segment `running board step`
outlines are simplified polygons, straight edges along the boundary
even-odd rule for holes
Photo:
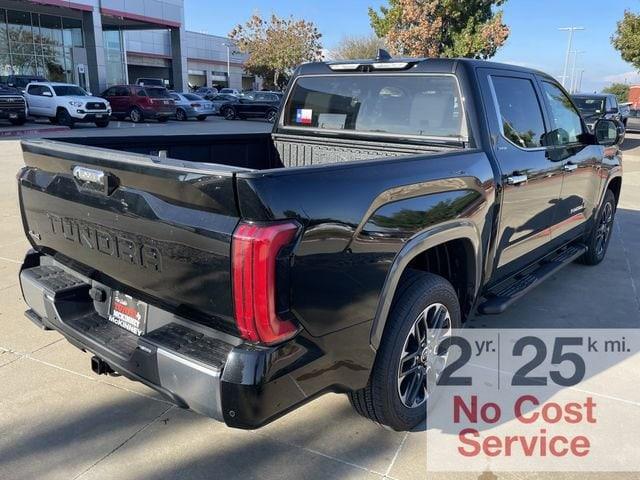
[[[484,314],[501,314],[514,302],[536,287],[549,277],[557,272],[565,266],[571,263],[585,253],[587,249],[583,244],[572,245],[558,251],[542,260],[537,266],[502,282],[488,291],[486,299],[478,308],[479,313]]]

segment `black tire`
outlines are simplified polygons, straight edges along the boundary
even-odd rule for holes
[[[187,121],[188,119],[186,112],[181,108],[180,108],[176,110],[176,119],[180,121]]]
[[[132,107],[130,110],[128,115],[133,123],[140,123],[144,121],[144,115],[142,111],[137,107]]]
[[[269,110],[266,115],[265,118],[269,123],[274,123],[276,120],[277,114],[277,110],[273,109],[271,110]]]
[[[26,118],[18,118],[16,119],[11,119],[9,120],[12,125],[16,126],[20,126],[25,124],[26,120]]]
[[[599,264],[605,258],[611,236],[616,210],[616,201],[614,193],[608,189],[605,193],[603,201],[598,212],[594,226],[585,241],[587,248],[587,252],[579,258],[580,263],[593,266]]]
[[[348,394],[351,403],[357,413],[375,422],[389,427],[394,430],[405,431],[412,429],[426,419],[427,409],[425,402],[413,408],[407,406],[401,398],[400,361],[407,341],[420,314],[435,305],[442,304],[448,311],[450,319],[448,325],[452,328],[460,328],[461,316],[458,298],[453,287],[446,279],[430,273],[411,271],[403,277],[386,324],[384,333],[367,386],[361,389]],[[423,357],[419,354],[415,359]]]
[[[230,107],[224,107],[221,113],[226,120],[234,120],[237,118],[236,113],[234,108]]]
[[[96,120],[95,125],[100,128],[104,128],[108,127],[109,123],[110,123],[109,120],[100,120],[102,121],[97,121]]]
[[[159,117],[157,118],[157,122],[162,123],[164,123],[168,121],[168,117],[164,116],[163,117]]]
[[[207,116],[205,115],[200,115],[196,117],[198,121],[202,121],[206,120]]]
[[[73,128],[74,124],[74,121],[66,109],[62,108],[57,111],[56,118],[57,124],[71,128]]]

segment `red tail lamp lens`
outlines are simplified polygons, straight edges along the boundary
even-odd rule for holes
[[[232,275],[235,316],[238,329],[243,338],[252,341],[271,344],[290,338],[297,330],[294,324],[278,317],[276,306],[276,262],[278,254],[283,248],[291,243],[297,233],[298,227],[295,223],[288,222],[268,225],[258,225],[241,222],[233,234],[232,251]]]

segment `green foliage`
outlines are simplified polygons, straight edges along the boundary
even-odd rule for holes
[[[502,12],[493,10],[507,0],[389,0],[389,4],[380,8],[379,12],[369,7],[369,15],[372,28],[378,37],[386,39],[386,43],[394,54],[424,57],[454,57],[491,58],[505,42],[509,34],[509,29],[503,22]]]
[[[622,59],[632,64],[638,70],[640,70],[640,15],[635,14],[626,9],[622,20],[617,23],[616,31],[611,38],[611,42],[615,49],[620,52]]]
[[[255,14],[243,25],[238,25],[230,32],[229,37],[236,42],[240,51],[249,54],[249,58],[245,64],[245,68],[248,72],[265,78],[267,85],[280,86],[282,79],[291,73],[295,67],[302,63],[319,59],[321,55],[320,33],[313,23],[305,20],[298,20],[291,17],[283,18],[273,15],[267,20]]]
[[[623,103],[628,101],[629,89],[629,85],[622,83],[614,83],[607,87],[602,90],[603,93],[608,93],[616,95],[618,102]]]

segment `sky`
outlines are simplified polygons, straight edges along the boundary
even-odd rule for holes
[[[557,29],[561,27],[580,26],[586,30],[575,32],[572,50],[583,52],[577,56],[576,72],[583,70],[582,91],[589,92],[598,91],[615,81],[626,82],[632,84],[640,83],[640,76],[631,65],[623,61],[617,51],[611,46],[610,39],[616,28],[616,22],[622,18],[625,8],[640,13],[640,0],[508,0],[501,8],[504,12],[504,21],[510,27],[511,33],[506,43],[492,60],[532,67],[558,77],[562,75],[567,47],[568,33]],[[323,36],[321,40],[324,48],[330,50],[346,35],[365,35],[371,33],[367,11],[368,6],[377,7],[388,2],[381,0],[236,0],[224,3],[214,3],[209,0],[185,0],[185,21],[187,29],[217,35],[226,35],[236,24],[245,22],[254,12],[267,15],[292,16],[312,21],[317,25]]]

